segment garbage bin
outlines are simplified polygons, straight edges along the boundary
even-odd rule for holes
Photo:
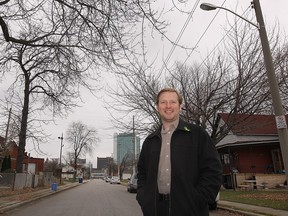
[[[79,178],[79,183],[83,183],[83,178]]]
[[[57,183],[52,183],[51,188],[52,191],[57,191]]]

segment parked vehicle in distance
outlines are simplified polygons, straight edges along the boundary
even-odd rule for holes
[[[112,176],[110,182],[110,184],[120,184],[120,178],[117,176]]]
[[[105,182],[108,182],[106,183],[110,182],[111,178],[111,176],[106,176],[105,178]]]
[[[137,192],[137,173],[133,173],[135,174],[132,174],[130,178],[127,180],[129,180],[127,184],[127,191],[131,193],[133,192]]]

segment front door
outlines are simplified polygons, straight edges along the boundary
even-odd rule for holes
[[[279,149],[273,149],[275,150],[271,150],[272,157],[274,170],[275,173],[283,173],[283,166],[281,158],[281,153]]]

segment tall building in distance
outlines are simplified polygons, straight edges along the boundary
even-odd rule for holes
[[[97,157],[97,169],[101,170],[108,169],[109,165],[109,164],[113,163],[113,159],[110,157]]]
[[[114,138],[113,155],[115,163],[119,165],[122,162],[123,158],[128,156],[131,158],[138,159],[140,151],[140,137],[131,133],[121,133],[117,134],[118,133],[114,134]]]

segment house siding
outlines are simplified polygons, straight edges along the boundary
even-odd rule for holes
[[[215,144],[222,161],[223,169],[223,186],[229,188],[234,188],[245,180],[254,180],[256,178],[257,184],[268,181],[272,182],[267,187],[274,187],[279,184],[284,184],[285,175],[283,159],[281,151],[274,115],[255,115],[231,113],[219,113],[217,118],[219,119],[216,124],[217,130],[219,132],[227,133],[225,137]],[[286,122],[288,119],[288,115],[286,115]],[[257,176],[261,176],[259,180]]]

